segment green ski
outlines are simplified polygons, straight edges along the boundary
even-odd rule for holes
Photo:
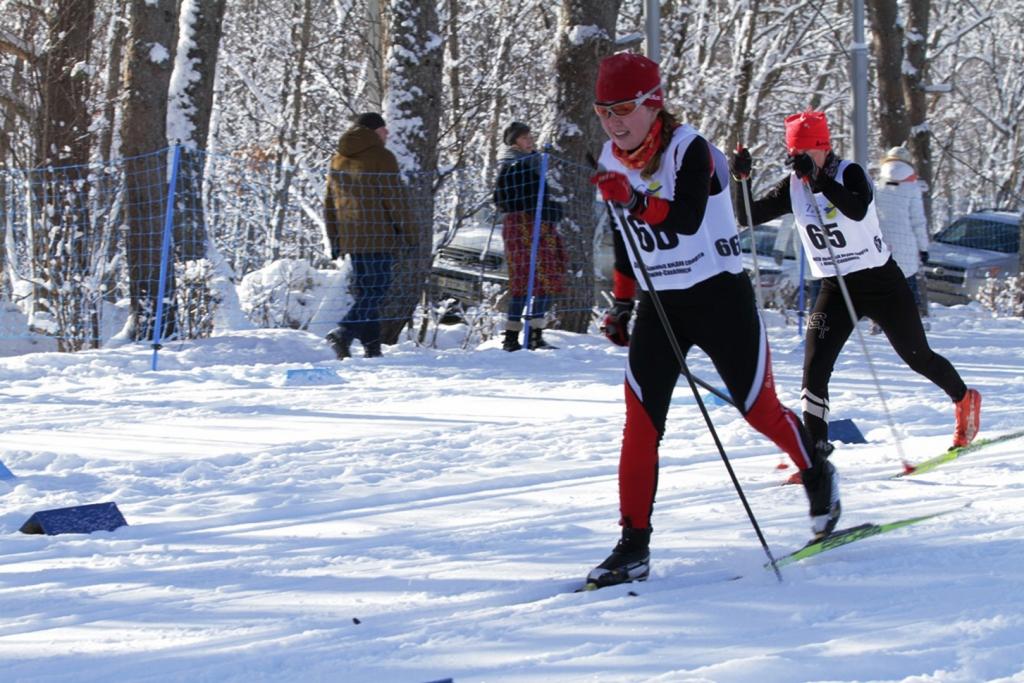
[[[904,471],[889,477],[893,479],[925,473],[933,470],[943,464],[953,461],[965,454],[973,452],[987,446],[1019,438],[1024,437],[1024,431],[1015,432],[996,437],[977,440],[966,446],[951,449],[940,455],[925,461],[917,465],[908,466]]]
[[[962,508],[955,508],[926,515],[882,524],[869,523],[836,531],[821,540],[811,542],[798,550],[776,560],[776,566],[781,567],[822,553],[850,543],[915,524],[942,515],[955,511]],[[771,568],[771,563],[765,563],[765,568]]]

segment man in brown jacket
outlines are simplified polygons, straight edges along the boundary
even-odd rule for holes
[[[395,254],[405,243],[402,192],[397,159],[385,146],[388,132],[384,119],[377,113],[363,113],[339,140],[337,150],[332,158],[325,199],[325,225],[332,258],[336,259],[346,254],[350,256],[352,267],[350,289],[354,302],[342,320],[325,336],[340,360],[349,357],[351,342],[360,339],[367,357],[381,356],[380,311],[391,284]]]

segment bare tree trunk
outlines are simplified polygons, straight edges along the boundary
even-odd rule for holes
[[[824,93],[828,90],[833,68],[838,57],[839,53],[833,50],[828,56],[827,61],[816,82],[812,96],[809,101],[808,107],[812,109],[819,109],[822,103]],[[846,0],[836,0],[835,13],[840,16],[845,11]]]
[[[490,141],[488,145],[484,174],[484,178],[493,178],[500,142],[501,119],[505,112],[505,90],[501,85],[501,70],[508,65],[510,52],[515,43],[516,32],[509,29],[507,25],[509,13],[507,0],[502,0],[499,15],[499,28],[500,42],[495,52],[493,68],[496,73],[494,80],[497,86],[491,103],[490,114],[486,139]]]
[[[302,114],[303,88],[307,74],[305,66],[310,44],[313,13],[311,0],[302,0],[300,5],[297,0],[293,8],[298,15],[292,24],[292,44],[296,46],[297,52],[295,56],[294,75],[285,81],[287,90],[282,95],[282,105],[291,104],[290,115],[284,118],[274,165],[275,176],[274,215],[272,245],[272,258],[276,260],[281,257],[281,247],[289,201],[290,188],[295,171],[295,151]]]
[[[382,32],[382,18],[380,0],[366,0],[366,7],[368,28],[367,39],[367,53],[366,80],[364,94],[364,99],[367,104],[367,109],[375,111],[381,109],[384,75],[383,60],[384,48]]]
[[[120,86],[120,71],[122,64],[125,37],[127,33],[126,0],[118,0],[111,21],[108,33],[109,48],[103,104],[103,122],[98,139],[99,157],[104,162],[110,161],[113,155],[119,155],[119,150],[112,149],[116,123],[117,103]]]
[[[90,76],[87,69],[94,11],[94,0],[65,0],[53,7],[48,19],[48,46],[42,64],[42,101],[41,134],[37,142],[33,192],[41,218],[48,223],[48,230],[38,235],[32,251],[42,256],[43,268],[37,281],[37,312],[54,323],[60,349],[73,351],[81,348],[91,336],[97,303],[86,289],[88,260],[87,250],[92,232],[88,209],[89,179],[86,165],[89,161],[90,143],[88,100]]]
[[[752,82],[754,65],[753,45],[756,34],[757,20],[760,5],[759,0],[751,0],[743,14],[740,30],[740,48],[737,84],[735,91],[729,102],[729,117],[730,125],[726,145],[727,150],[734,149],[737,143],[742,142],[743,135],[747,120],[748,104],[752,94],[750,90]]]
[[[382,312],[381,339],[386,345],[395,343],[421,298],[431,264],[434,200],[432,179],[437,167],[439,130],[441,116],[443,69],[443,45],[439,37],[439,23],[434,3],[415,0],[394,0],[391,11],[390,37],[392,41],[387,56],[387,81],[385,116],[391,131],[389,145],[395,152],[407,180],[408,221],[405,232],[411,233],[410,244],[397,255],[394,270],[402,278],[396,278]]]
[[[120,104],[121,70],[128,27],[127,0],[117,0],[111,15],[106,37],[109,45],[102,103],[102,116],[97,136],[98,155],[101,163],[108,164],[121,155],[118,127]],[[101,287],[105,300],[113,302],[118,298],[118,291],[115,269],[106,266],[116,261],[119,244],[119,234],[117,227],[122,221],[120,210],[123,206],[124,190],[122,183],[107,178],[105,182],[111,185],[109,189],[95,196],[92,209],[96,235],[100,237],[101,249],[93,254],[93,274],[102,281]],[[99,332],[98,328],[94,336],[98,338]]]
[[[876,61],[878,96],[876,112],[880,147],[884,149],[904,144],[909,132],[902,80],[903,45],[903,32],[898,23],[898,8],[896,0],[867,0],[873,39],[872,47]]]
[[[559,317],[562,327],[573,332],[586,333],[590,323],[595,294],[593,247],[597,217],[594,212],[593,188],[588,181],[588,153],[596,158],[606,137],[591,107],[600,59],[614,52],[615,27],[620,5],[620,0],[563,0],[560,9],[557,44],[554,57],[555,81],[555,124],[554,149],[560,156],[578,168],[555,166],[551,174],[555,187],[560,187],[566,198],[575,198],[560,227],[569,262],[568,291],[564,299],[566,312]],[[594,27],[582,39],[571,35],[571,29],[581,26]]]
[[[125,101],[122,128],[122,150],[125,155],[126,189],[126,215],[128,228],[127,255],[131,312],[129,324],[132,339],[145,340],[152,338],[159,283],[162,233],[167,185],[165,154],[156,154],[167,147],[166,128],[169,83],[174,61],[171,51],[177,43],[176,0],[130,0],[131,14],[124,78]],[[174,336],[176,316],[166,311],[160,337],[164,339]],[[165,302],[173,301],[174,273],[168,272]]]
[[[907,108],[909,131],[909,147],[915,161],[915,165],[919,179],[925,183],[924,204],[928,225],[932,226],[932,195],[933,169],[931,147],[931,132],[928,125],[928,111],[924,87],[928,69],[927,45],[931,0],[907,0],[907,12],[905,42],[905,60],[909,68],[904,70],[903,77],[904,95]]]

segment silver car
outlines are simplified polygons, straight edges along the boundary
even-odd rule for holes
[[[1017,274],[1019,266],[1020,227],[1021,213],[1000,210],[982,210],[959,217],[933,237],[923,269],[926,280],[929,300],[946,305],[963,304],[973,300],[987,278],[1004,277]]]

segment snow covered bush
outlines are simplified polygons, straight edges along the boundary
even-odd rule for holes
[[[259,327],[285,327],[295,329],[306,329],[316,311],[315,300],[312,293],[319,279],[319,273],[306,260],[284,259],[275,261],[263,268],[247,274],[238,288],[243,310],[252,322]]]
[[[1007,316],[1024,317],[1024,273],[1004,278],[988,278],[979,290],[975,298],[986,308],[1001,316]]]
[[[215,312],[220,303],[220,299],[210,286],[214,275],[214,266],[207,258],[182,262],[174,262],[177,284],[175,295],[177,300],[178,328],[180,334],[189,339],[205,338],[211,336],[213,329]]]

